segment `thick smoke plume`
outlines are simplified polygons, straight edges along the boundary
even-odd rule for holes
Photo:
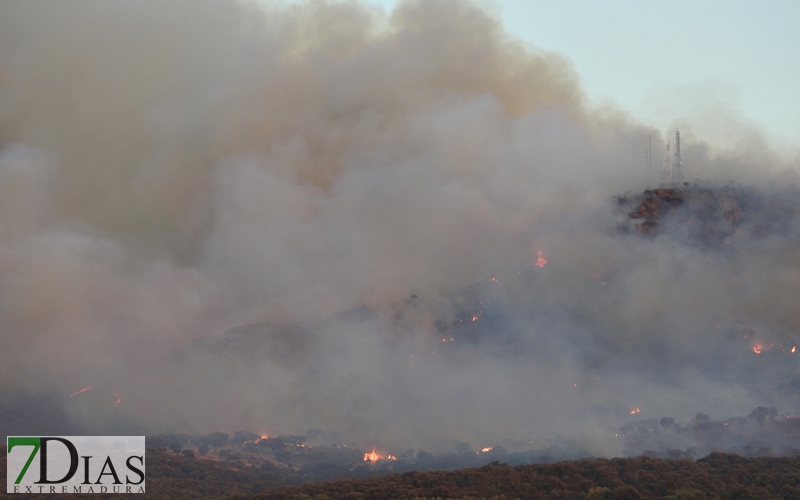
[[[626,215],[611,196],[648,187],[642,154],[651,134],[656,152],[664,147],[660,133],[611,108],[594,109],[585,102],[578,77],[564,58],[521,45],[507,34],[498,20],[468,2],[453,0],[404,1],[389,15],[359,3],[317,1],[287,6],[215,1],[0,2],[0,404],[0,417],[9,432],[53,432],[54,422],[14,409],[47,395],[69,425],[89,433],[240,430],[292,434],[320,428],[330,440],[391,447],[485,445],[510,437],[536,442],[559,434],[582,435],[595,454],[620,452],[608,430],[638,407],[642,417],[745,414],[756,406],[777,406],[786,413],[799,411],[796,356],[763,362],[799,342],[798,226],[793,212],[779,229],[758,237],[744,224],[720,248],[693,245],[672,230],[651,238],[619,232]],[[689,176],[751,185],[753,200],[772,199],[778,181],[787,211],[798,207],[797,193],[783,189],[797,178],[794,168],[755,139],[737,149],[717,150],[686,131],[683,154]],[[751,340],[762,343],[764,355],[752,353]]]

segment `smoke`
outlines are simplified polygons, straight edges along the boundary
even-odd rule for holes
[[[0,10],[0,392],[14,394],[62,393],[64,417],[91,434],[123,429],[212,431],[248,429],[272,434],[321,429],[337,439],[388,446],[482,445],[505,438],[544,439],[560,433],[584,433],[597,454],[617,452],[604,430],[615,413],[637,406],[644,414],[688,419],[698,411],[737,415],[786,396],[781,411],[797,411],[796,392],[772,387],[794,366],[781,363],[742,375],[737,367],[753,367],[751,347],[735,335],[748,328],[778,349],[798,340],[795,224],[761,239],[742,229],[724,252],[704,251],[668,234],[652,239],[621,235],[612,195],[647,187],[643,151],[650,134],[656,153],[665,147],[659,132],[612,108],[589,108],[568,60],[524,46],[506,33],[497,19],[467,1],[408,0],[388,15],[355,2],[310,1],[289,6],[222,2],[2,2]],[[689,176],[717,180],[795,182],[797,165],[772,153],[758,140],[718,149],[687,132],[682,150]],[[540,251],[548,264],[535,266]]]

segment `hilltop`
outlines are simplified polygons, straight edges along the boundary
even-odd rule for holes
[[[800,212],[800,190],[793,186],[762,189],[732,185],[719,186],[685,183],[679,186],[648,189],[638,195],[629,193],[616,197],[618,213],[629,220],[621,220],[619,227],[622,232],[634,232],[644,236],[653,237],[663,234],[670,234],[685,243],[706,248],[721,248],[734,242],[737,238],[750,237],[785,236],[795,233],[798,229],[798,216]]]

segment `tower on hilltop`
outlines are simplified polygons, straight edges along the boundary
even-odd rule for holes
[[[682,183],[684,178],[682,168],[682,163],[680,145],[680,134],[679,130],[676,130],[675,137],[674,160],[672,171],[672,181],[675,183]]]

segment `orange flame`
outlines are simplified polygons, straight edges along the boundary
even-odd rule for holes
[[[638,408],[635,408],[631,409],[629,413],[632,415],[634,415],[640,413],[640,408],[636,407]]]
[[[775,347],[773,344],[767,344],[757,340],[754,340],[751,348],[754,353],[758,354],[762,354],[762,353],[772,349]]]
[[[796,346],[793,346],[791,350],[791,353],[795,353],[796,350]]]
[[[114,407],[118,406],[122,401],[121,395],[117,392],[112,392],[112,393],[115,398]]]
[[[483,447],[480,452],[477,453],[487,453],[493,449],[492,447]]]
[[[537,260],[535,264],[536,266],[540,267],[544,267],[548,262],[543,256],[543,252],[538,250],[537,255]]]
[[[384,456],[380,454],[375,451],[375,446],[372,451],[364,455],[364,461],[375,463],[380,460],[396,460],[396,457],[390,455]]]
[[[89,385],[69,395],[69,397],[72,397],[85,392],[86,392],[93,388],[91,387],[93,386]]]

